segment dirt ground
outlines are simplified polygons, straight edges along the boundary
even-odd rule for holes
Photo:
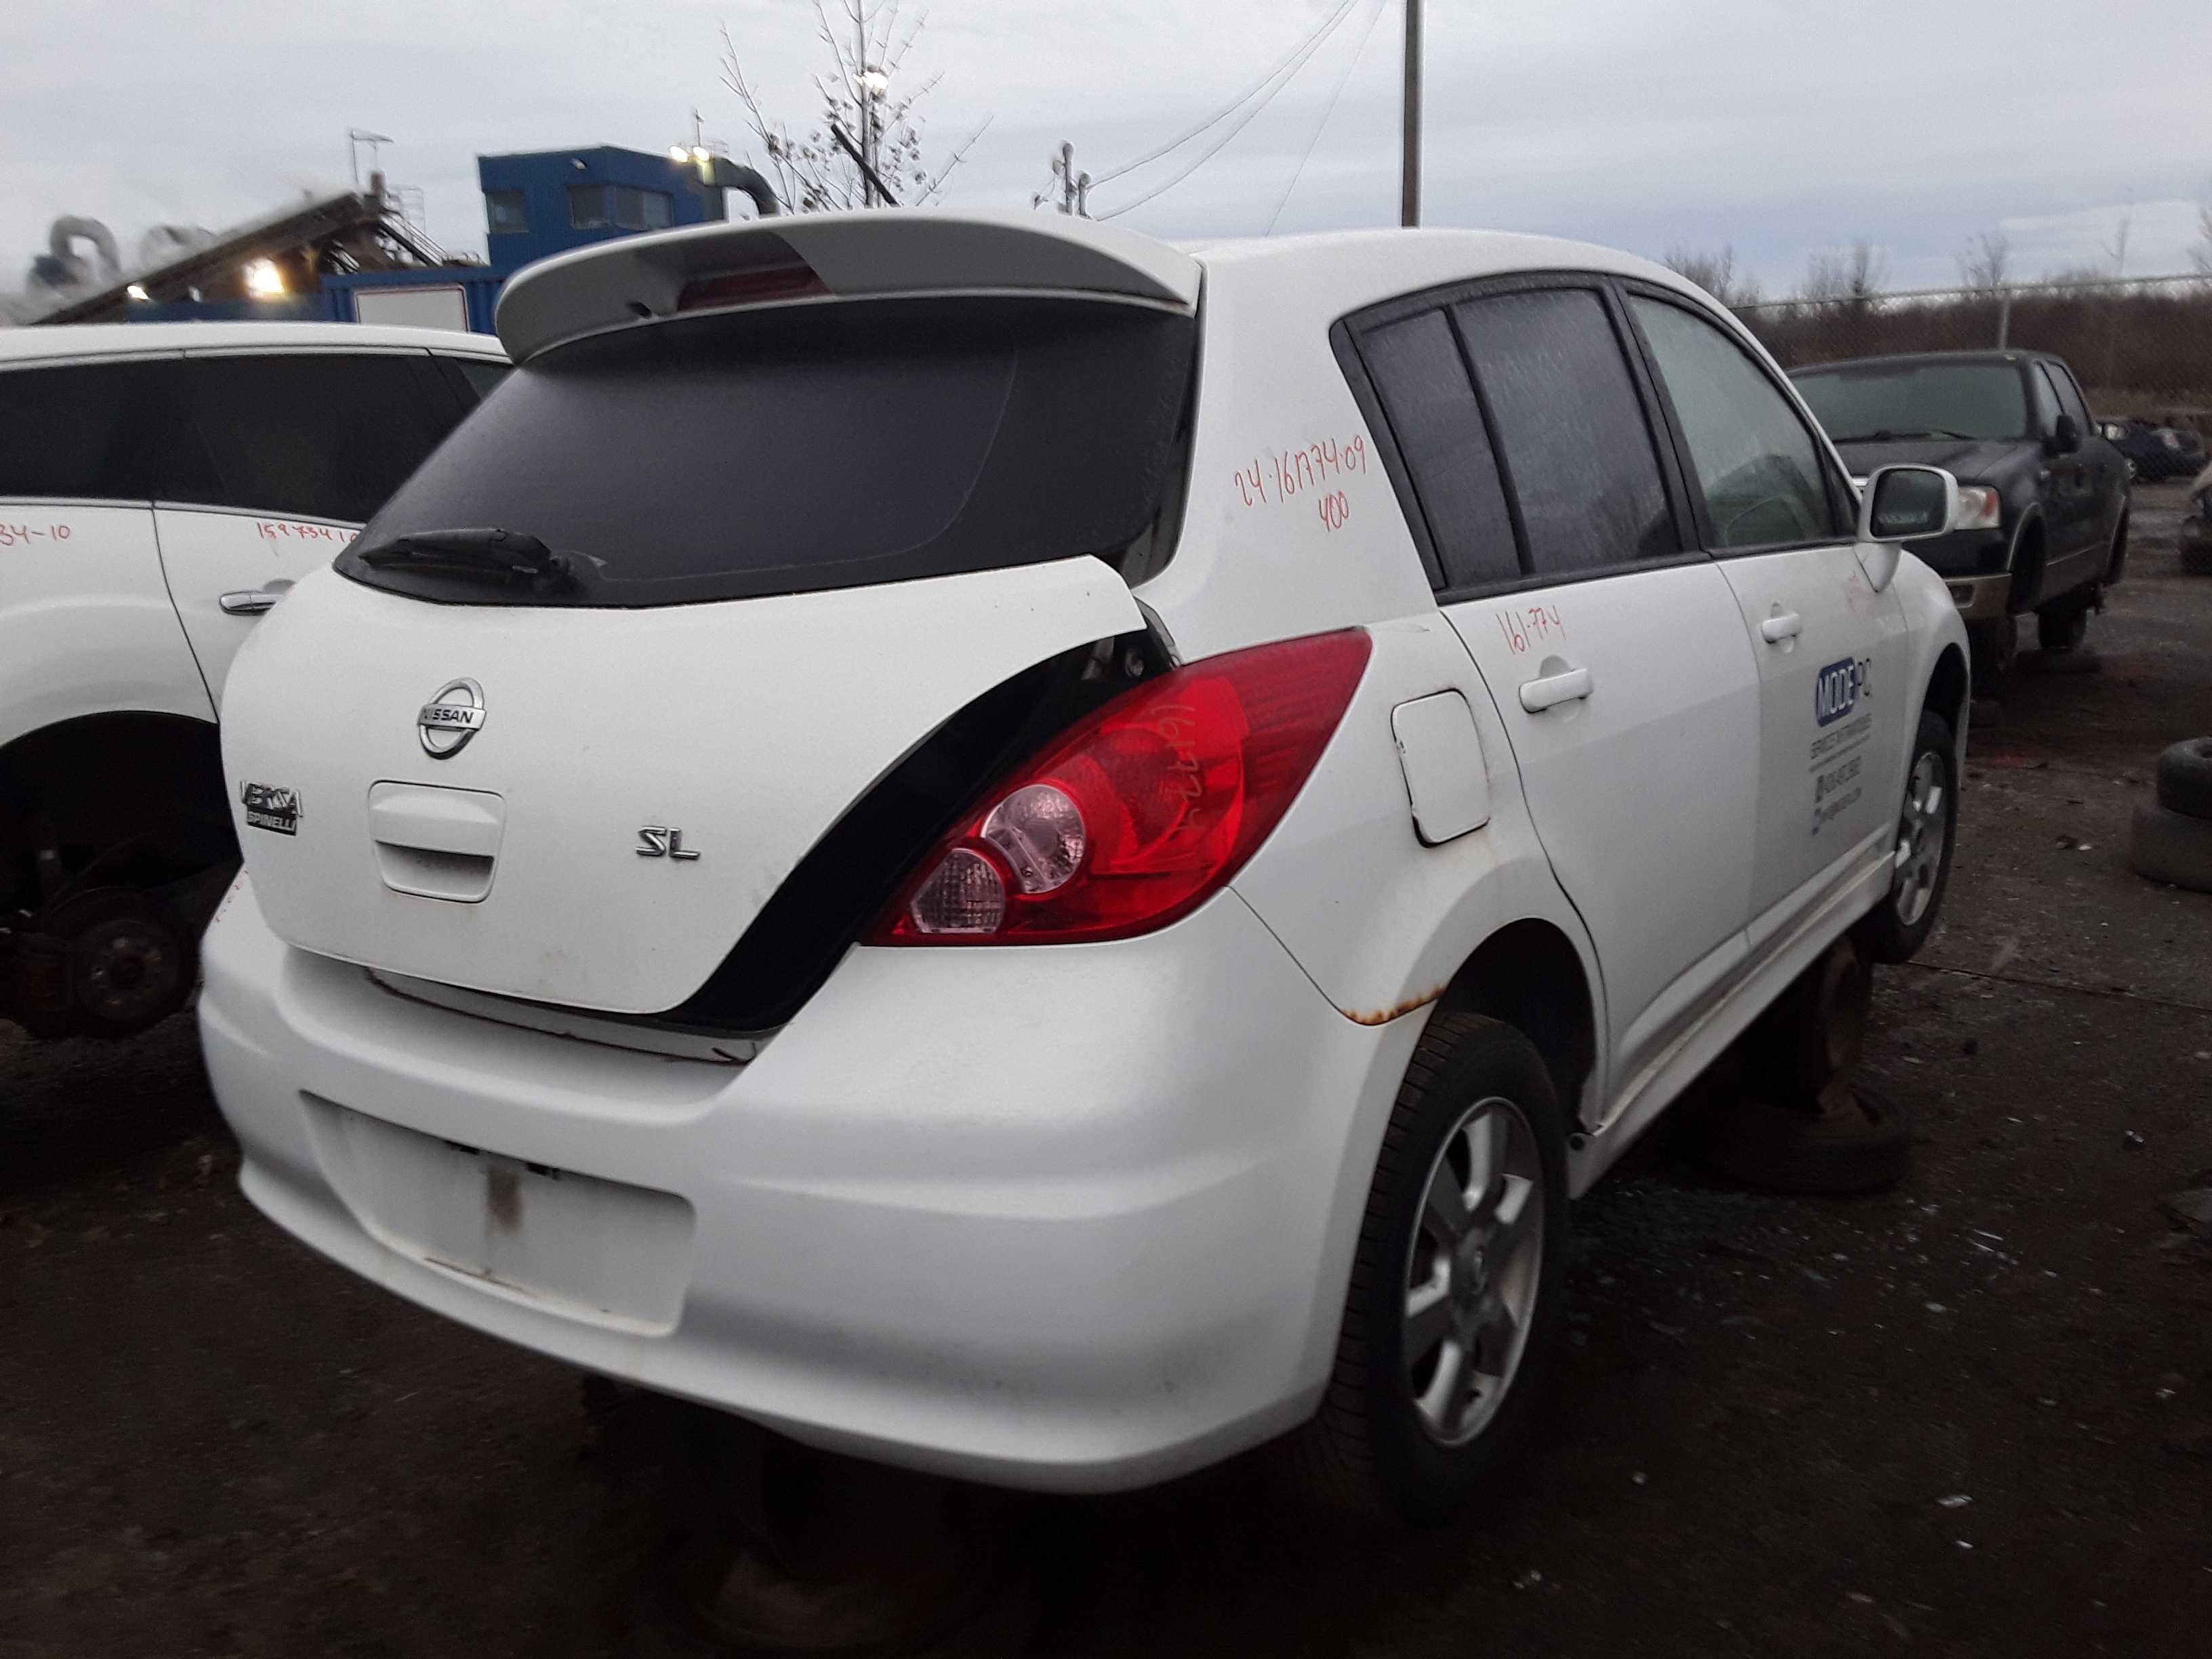
[[[2212,1178],[2212,898],[2150,886],[2125,869],[2126,822],[2164,743],[2212,731],[2212,581],[2181,578],[2172,550],[2178,489],[2140,493],[2132,576],[2090,631],[2101,672],[2019,676],[1975,733],[1947,921],[1920,963],[1881,972],[1869,1072],[1918,1114],[1917,1168],[1902,1189],[1864,1200],[1795,1200],[1704,1177],[1662,1137],[1577,1208],[1571,1340],[1544,1411],[1544,1450],[1480,1518],[1435,1534],[1380,1534],[1291,1503],[1248,1461],[1149,1493],[1105,1501],[1019,1500],[1021,1550],[999,1603],[954,1650],[1044,1655],[2212,1654],[2212,1249],[2161,1213],[2161,1196]],[[667,1509],[632,1454],[586,1425],[573,1373],[421,1313],[293,1246],[235,1193],[235,1151],[208,1095],[188,1018],[125,1045],[34,1047],[0,1036],[0,1656],[705,1654],[663,1592]]]

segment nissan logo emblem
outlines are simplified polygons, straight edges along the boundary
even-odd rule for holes
[[[472,679],[460,678],[444,685],[419,712],[417,723],[422,748],[432,758],[445,759],[460,751],[483,726],[487,716],[483,689]]]

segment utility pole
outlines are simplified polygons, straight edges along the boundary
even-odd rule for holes
[[[1078,173],[1073,163],[1072,143],[1063,142],[1058,155],[1051,159],[1051,170],[1060,185],[1060,197],[1057,207],[1061,215],[1089,217],[1087,197],[1091,178],[1087,172]]]
[[[1405,48],[1401,179],[1401,226],[1414,227],[1419,223],[1421,186],[1421,117],[1422,0],[1405,0]]]
[[[875,159],[877,148],[873,90],[868,63],[868,27],[864,8],[855,7],[853,13],[856,31],[855,85],[860,107],[860,161],[864,206],[874,206]]]

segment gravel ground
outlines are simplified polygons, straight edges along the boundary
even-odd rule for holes
[[[1249,1462],[1129,1498],[1018,1503],[1023,1550],[996,1610],[952,1647],[963,1654],[1673,1654],[2201,1655],[2212,1650],[2212,1247],[2161,1212],[2161,1196],[2212,1177],[2212,898],[2150,886],[2125,870],[2126,823],[2162,744],[2212,730],[2212,581],[2181,578],[2172,550],[2178,489],[2140,491],[2132,577],[2091,630],[2100,672],[2018,675],[1999,705],[1977,705],[1964,823],[1945,925],[1920,963],[1881,974],[1869,1072],[1919,1115],[1917,1170],[1899,1191],[1856,1200],[1784,1200],[1706,1179],[1660,1135],[1577,1209],[1571,1346],[1544,1413],[1544,1449],[1482,1517],[1430,1534],[1377,1534],[1287,1502]],[[638,1455],[586,1424],[572,1373],[420,1313],[293,1247],[235,1194],[236,1153],[209,1097],[188,1019],[125,1045],[0,1046],[0,1656],[706,1654],[665,1605],[665,1496]]]

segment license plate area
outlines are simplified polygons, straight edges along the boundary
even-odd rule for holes
[[[555,1168],[403,1127],[314,1096],[303,1096],[319,1162],[331,1184],[365,1231],[392,1251],[498,1293],[567,1316],[648,1334],[672,1332],[681,1316],[695,1215],[689,1202],[675,1194]]]

